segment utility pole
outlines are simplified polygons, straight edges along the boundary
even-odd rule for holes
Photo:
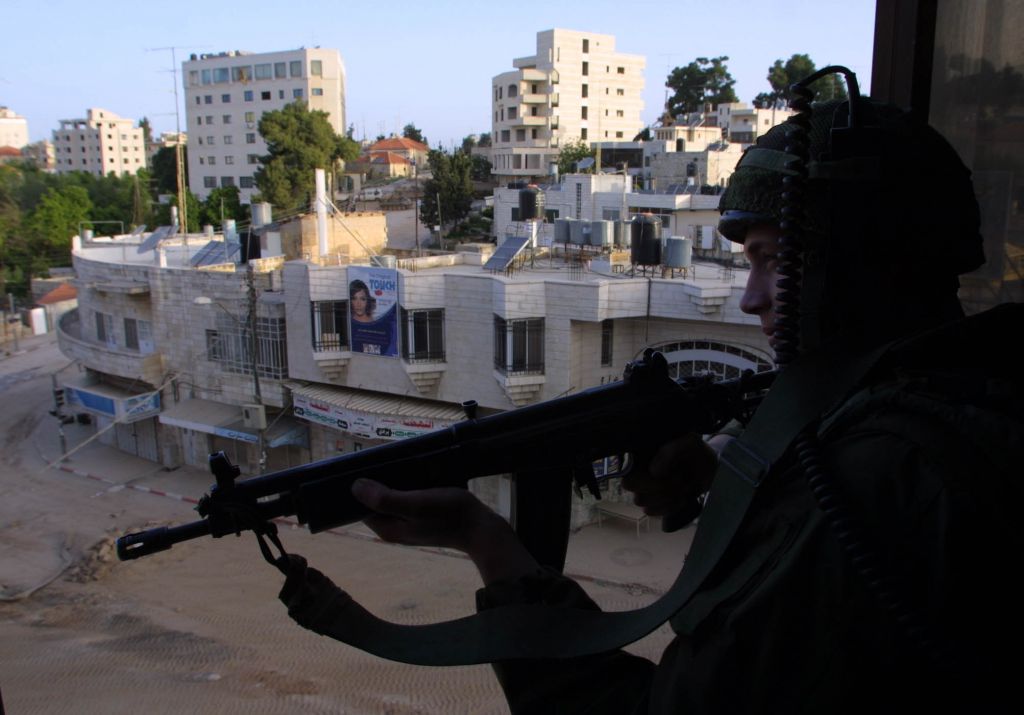
[[[257,351],[258,347],[257,330],[257,292],[255,284],[255,270],[250,262],[247,266],[246,279],[248,310],[247,322],[250,335],[250,365],[253,376],[254,400],[263,412],[263,404],[258,369]],[[265,463],[264,426],[258,426],[258,473],[263,474]],[[265,422],[265,412],[263,418]]]
[[[9,311],[8,322],[10,325],[12,330],[14,341],[14,352],[19,353],[19,346],[20,318],[17,314],[15,308],[15,299],[13,293],[8,293],[8,299]]]
[[[440,190],[439,187],[436,196],[438,212],[438,236],[441,249],[444,250],[443,235],[443,223],[441,211]]]
[[[419,216],[419,206],[420,198],[418,178],[418,163],[414,158],[412,162],[414,170],[414,230],[416,255],[421,256],[418,232]]]

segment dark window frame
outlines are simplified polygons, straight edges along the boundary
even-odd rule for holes
[[[445,344],[445,312],[443,308],[429,309],[408,309],[400,307],[401,343],[401,352],[403,360],[410,363],[431,362],[442,362],[446,361]]]
[[[314,301],[310,302],[311,314],[311,330],[312,348],[314,352],[333,351],[343,351],[349,349],[349,304],[347,300],[333,300],[329,301]]]
[[[494,369],[507,376],[518,375],[544,374],[544,338],[545,318],[506,319],[494,315]]]

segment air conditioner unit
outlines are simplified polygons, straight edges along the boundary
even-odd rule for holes
[[[242,411],[243,423],[245,427],[257,429],[266,429],[266,415],[264,406],[259,404],[247,404],[242,406]]]

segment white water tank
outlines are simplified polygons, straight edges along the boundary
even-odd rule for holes
[[[554,227],[553,240],[555,244],[559,243],[564,244],[569,242],[570,238],[570,224],[573,220],[570,218],[557,218],[554,223]]]
[[[691,266],[692,262],[692,249],[693,243],[691,239],[683,237],[672,236],[665,239],[665,242],[662,260],[663,265],[670,268],[687,268]]]
[[[609,248],[615,243],[615,227],[613,222],[604,220],[596,220],[591,223],[591,232],[590,241],[591,245]]]

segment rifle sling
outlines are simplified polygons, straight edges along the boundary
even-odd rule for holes
[[[723,450],[710,495],[687,560],[671,588],[655,602],[643,608],[624,612],[607,612],[533,604],[517,604],[495,607],[457,620],[421,626],[402,626],[375,617],[317,570],[308,567],[302,556],[292,555],[282,561],[282,571],[288,576],[279,597],[288,607],[290,616],[304,627],[383,658],[412,664],[441,666],[475,664],[527,658],[566,658],[612,651],[648,634],[683,609],[722,557],[744,518],[758,487],[800,432],[827,413],[852,391],[889,348],[885,346],[856,359],[820,353],[802,357],[781,373],[744,433]]]

